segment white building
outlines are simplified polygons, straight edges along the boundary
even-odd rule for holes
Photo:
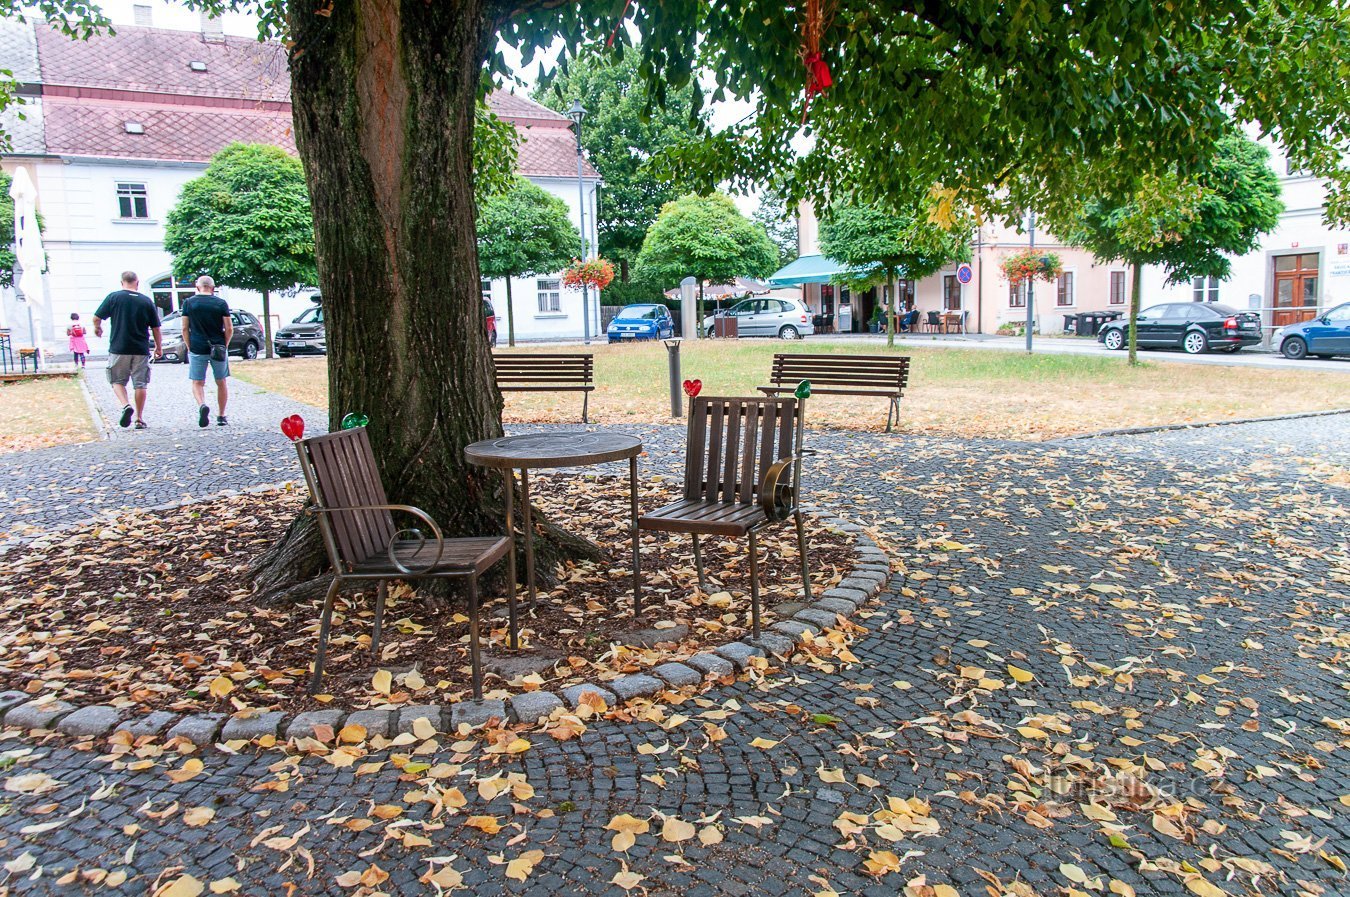
[[[162,0],[154,4],[113,3],[107,10],[118,33],[76,42],[43,24],[26,25],[0,19],[0,67],[12,70],[26,103],[2,116],[13,147],[0,160],[6,172],[25,166],[36,185],[48,260],[46,300],[37,341],[63,352],[65,327],[73,311],[87,322],[104,295],[116,288],[121,271],[133,270],[164,313],[177,309],[193,291],[190,283],[175,283],[170,275],[172,260],[163,245],[165,221],[184,184],[204,170],[212,154],[233,141],[271,143],[295,154],[286,53],[283,44],[258,42],[247,16],[212,20]],[[571,121],[524,98],[498,92],[490,99],[495,112],[518,128],[520,173],[566,201],[578,223],[581,202]],[[563,289],[558,276],[514,281],[515,331],[520,339],[580,337],[583,317],[580,292]],[[9,289],[0,294],[0,326],[12,327],[16,346],[30,344],[28,306]],[[312,289],[272,299],[273,330],[309,306]],[[594,247],[597,173],[586,164],[583,177],[588,237]],[[262,317],[261,296],[245,291],[222,289],[227,302]],[[494,300],[505,331],[504,284],[483,284]],[[592,296],[592,330],[599,319],[599,298]],[[90,339],[94,353],[106,351],[106,342]]]

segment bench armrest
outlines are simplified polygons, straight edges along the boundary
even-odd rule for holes
[[[773,463],[765,472],[759,491],[759,501],[761,508],[769,520],[776,521],[784,520],[796,508],[796,484],[784,482],[785,476],[791,477],[789,471],[793,470],[798,459],[794,456],[788,456]]]
[[[439,526],[430,515],[416,507],[402,504],[379,504],[333,508],[327,508],[311,505],[309,509],[315,513],[330,514],[355,511],[397,511],[409,514],[418,518],[430,528],[437,543],[436,555],[427,565],[417,568],[408,568],[396,557],[395,550],[397,538],[391,539],[387,553],[390,562],[398,570],[406,575],[414,577],[423,575],[439,565],[445,544],[443,534]],[[424,545],[427,540],[419,529],[397,530],[394,537],[403,532],[412,532]]]

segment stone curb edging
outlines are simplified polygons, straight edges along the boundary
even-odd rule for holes
[[[1140,427],[1109,429],[1081,435],[1069,436],[1046,442],[1046,446],[1093,439],[1135,435],[1172,431],[1295,420],[1309,418],[1350,414],[1350,408],[1317,411],[1301,412],[1283,415],[1192,423],[1183,423]]]
[[[75,376],[97,435],[95,441],[108,441],[111,437],[111,429],[99,410],[97,403],[88,385],[86,376],[81,376],[79,371],[75,371]]]
[[[835,531],[853,536],[855,563],[852,573],[791,617],[769,625],[757,640],[750,638],[698,652],[683,661],[667,661],[645,672],[624,675],[612,680],[578,683],[558,690],[526,692],[508,698],[347,711],[333,707],[290,715],[280,711],[262,711],[234,716],[219,712],[183,715],[161,710],[123,720],[123,711],[104,703],[80,707],[54,698],[31,700],[27,692],[0,691],[0,727],[96,739],[124,730],[134,737],[157,736],[182,739],[198,747],[270,737],[282,740],[313,736],[318,725],[337,730],[345,723],[363,725],[368,735],[390,738],[413,731],[417,721],[425,719],[439,733],[455,733],[464,725],[474,729],[496,721],[532,725],[546,721],[556,709],[575,708],[598,697],[609,707],[665,690],[702,684],[709,677],[719,677],[744,670],[757,658],[771,654],[787,657],[799,643],[848,618],[881,590],[890,574],[889,558],[857,523],[806,506],[802,508]],[[231,490],[228,494],[265,490]]]

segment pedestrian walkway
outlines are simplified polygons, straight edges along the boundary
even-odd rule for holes
[[[182,758],[160,756],[138,771],[66,745],[8,741],[10,810],[0,817],[0,850],[12,894],[97,892],[104,875],[126,876],[122,893],[145,893],[186,876],[235,894],[420,894],[459,882],[469,893],[718,895],[896,894],[917,877],[963,894],[1150,894],[1347,893],[1343,854],[1350,840],[1344,652],[1347,602],[1346,489],[1304,469],[1311,450],[1350,459],[1350,427],[1340,418],[1313,419],[1058,445],[836,433],[813,435],[809,497],[871,527],[898,566],[887,591],[863,616],[853,661],[798,662],[716,689],[657,718],[596,722],[571,741],[525,731],[525,750],[487,755],[454,746],[455,736],[362,758],[350,767],[271,751],[207,752],[202,773],[175,783]],[[225,472],[222,480],[182,480],[185,493],[290,474],[289,449],[271,421],[218,434],[175,429],[136,448],[167,465],[174,452]],[[63,499],[54,483],[34,487],[43,509],[73,518],[136,496],[100,487],[119,441],[61,449],[78,487]],[[678,427],[639,428],[652,449],[643,470],[668,469],[681,452]],[[0,481],[48,476],[38,464],[17,470],[9,460]],[[495,796],[507,774],[524,787]],[[627,851],[615,830],[633,832]]]

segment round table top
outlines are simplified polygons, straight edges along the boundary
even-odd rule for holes
[[[497,468],[555,468],[588,465],[633,458],[642,452],[642,441],[636,437],[622,434],[599,432],[581,432],[577,433],[540,433],[504,437],[476,442],[464,448],[466,460],[475,465]]]

